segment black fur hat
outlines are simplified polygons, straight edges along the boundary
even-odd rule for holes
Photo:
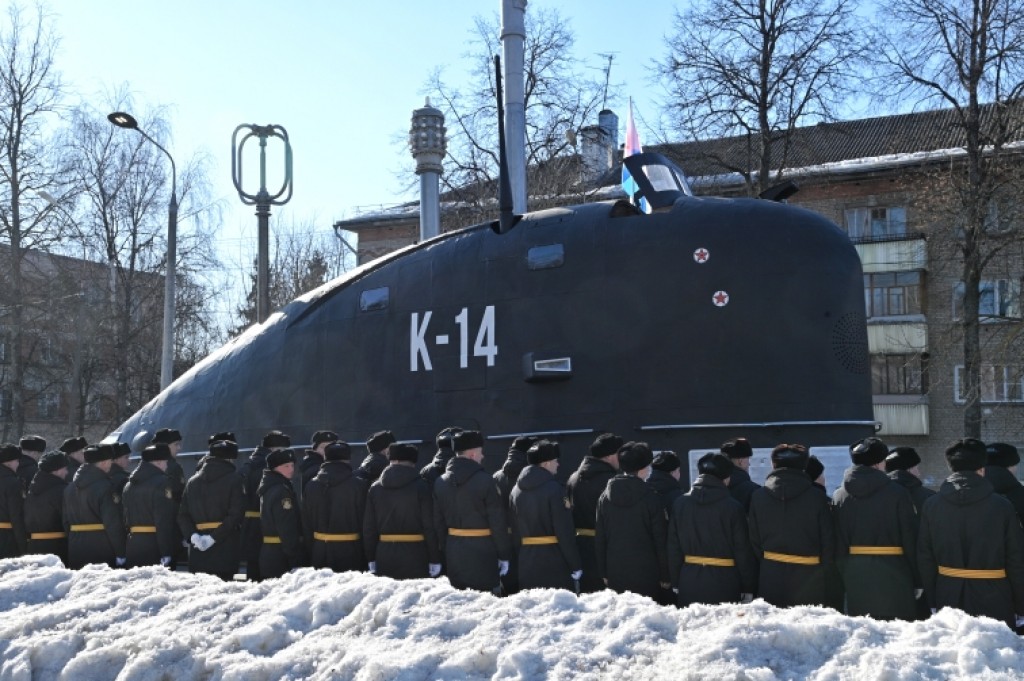
[[[84,450],[89,445],[84,437],[73,437],[65,440],[58,449],[66,454]]]
[[[649,466],[653,461],[653,454],[647,443],[641,442],[631,442],[623,445],[618,452],[618,458],[620,470],[629,473],[635,473]]]
[[[979,440],[972,438],[964,438],[953,441],[946,450],[945,455],[950,469],[955,472],[972,471],[980,470],[986,465],[988,458],[985,444]]]
[[[170,448],[165,443],[156,443],[145,447],[141,453],[142,460],[148,462],[164,460],[165,461],[171,458]]]
[[[560,456],[560,445],[556,442],[542,439],[533,444],[527,452],[527,460],[530,465],[537,465],[546,461],[557,460]]]
[[[393,443],[388,446],[387,454],[389,461],[396,461],[417,462],[419,455],[418,448],[412,444]]]
[[[727,441],[720,446],[720,451],[731,459],[751,458],[752,454],[752,448],[746,438],[738,437]]]
[[[340,440],[336,440],[327,445],[324,451],[324,455],[325,461],[348,461],[351,457],[351,449],[348,443]]]
[[[921,459],[914,447],[904,446],[892,448],[885,460],[885,472],[891,472],[897,470],[908,470],[921,463]]]
[[[825,468],[822,462],[815,455],[809,455],[805,470],[808,476],[812,481],[816,481],[824,472]]]
[[[296,459],[294,452],[288,448],[276,450],[268,454],[266,458],[266,462],[267,468],[271,470],[288,463],[294,463]]]
[[[731,460],[725,455],[721,453],[711,452],[703,456],[698,460],[697,467],[698,473],[704,475],[710,475],[720,480],[724,480],[730,476],[734,467]]]
[[[882,440],[876,437],[868,437],[851,444],[849,448],[852,463],[856,465],[874,466],[884,461],[887,457],[889,453],[889,448]]]
[[[611,433],[603,433],[597,437],[590,447],[590,455],[596,458],[604,458],[618,453],[624,443],[622,438]]]
[[[771,453],[771,460],[775,468],[791,468],[801,470],[806,470],[809,453],[805,446],[800,444],[787,444],[783,443],[776,446]]]
[[[232,460],[237,458],[238,454],[238,445],[233,440],[227,439],[223,439],[212,442],[209,446],[209,454],[214,457]]]
[[[265,435],[262,440],[262,446],[266,448],[289,448],[291,445],[290,437],[279,430],[272,430]]]
[[[390,444],[396,442],[396,438],[392,432],[388,430],[384,430],[373,434],[366,440],[366,447],[370,453],[375,453],[384,451]]]
[[[681,464],[678,456],[675,452],[668,450],[663,450],[656,455],[653,460],[651,465],[656,470],[670,473],[680,468]]]
[[[453,439],[453,450],[458,453],[477,448],[482,448],[484,444],[484,440],[480,432],[471,430],[467,430],[456,434]]]
[[[998,465],[1004,467],[1010,467],[1020,463],[1020,457],[1016,447],[1006,443],[997,442],[987,444],[987,448],[988,465]]]
[[[28,451],[39,452],[45,452],[47,443],[45,439],[39,436],[33,435],[22,437],[20,443],[20,449]]]
[[[181,433],[177,430],[168,428],[164,428],[156,431],[151,441],[151,444],[163,443],[168,445],[182,440]]]

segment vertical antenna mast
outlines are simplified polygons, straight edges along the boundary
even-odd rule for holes
[[[615,53],[599,53],[597,54],[608,62],[604,69],[605,73],[605,80],[602,103],[602,109],[607,109],[607,99],[610,80],[610,74]]]

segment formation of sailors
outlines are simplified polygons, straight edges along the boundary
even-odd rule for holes
[[[358,468],[351,465],[351,446],[329,430],[315,432],[302,460],[297,459],[287,434],[273,430],[239,467],[237,438],[230,431],[210,435],[208,451],[187,483],[176,458],[183,437],[167,427],[155,433],[132,473],[127,473],[127,444],[88,445],[83,438],[69,438],[54,452],[36,435],[0,448],[0,558],[30,553],[54,553],[72,569],[96,562],[118,567],[162,565],[172,568],[186,557],[190,570],[233,580],[243,563],[248,580],[268,579],[302,566],[373,573],[399,579],[446,576],[454,587],[502,594],[530,588],[561,588],[585,594],[607,588],[643,594],[664,604],[748,602],[756,596],[778,606],[820,605],[879,619],[920,619],[945,606],[995,618],[1017,628],[1024,610],[1024,490],[1014,474],[1020,458],[1014,446],[966,438],[953,442],[944,453],[951,472],[936,494],[921,484],[918,453],[910,447],[889,448],[875,437],[850,445],[851,466],[831,499],[822,485],[823,466],[802,444],[778,444],[771,452],[772,470],[761,487],[748,476],[753,450],[745,438],[736,438],[700,458],[691,489],[682,491],[679,456],[607,433],[599,436],[565,486],[557,478],[561,450],[557,441],[520,436],[513,442],[503,467],[492,475],[482,467],[484,438],[479,432],[447,427],[436,436],[437,456],[418,471],[418,449],[383,430],[366,439],[368,455]]]

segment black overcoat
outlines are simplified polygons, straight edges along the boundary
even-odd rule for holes
[[[187,481],[183,494],[178,516],[178,525],[183,537],[190,538],[195,533],[209,535],[216,543],[210,548],[202,552],[190,545],[189,550],[189,571],[217,575],[224,579],[232,579],[238,570],[241,558],[241,528],[245,511],[244,480],[232,461],[218,457],[208,456],[203,458],[198,471]]]
[[[922,512],[918,545],[918,563],[926,595],[932,608],[955,607],[975,616],[985,616],[1004,621],[1013,629],[1016,614],[1024,614],[1024,533],[1011,503],[996,493],[988,480],[974,472],[958,472],[951,475],[941,486],[937,494],[927,501]],[[1007,576],[1000,578],[968,578],[955,574],[960,570],[1004,570]],[[940,575],[940,568],[945,572],[954,571],[953,575]]]
[[[355,473],[356,476],[364,480],[368,486],[377,480],[389,463],[386,454],[382,452],[376,452],[368,455],[361,463]]]
[[[658,496],[667,519],[671,516],[675,503],[684,493],[679,481],[669,473],[661,470],[652,469],[650,476],[647,480],[647,484],[653,489]]]
[[[279,577],[292,569],[304,566],[306,554],[303,543],[303,533],[299,507],[290,480],[271,469],[265,469],[258,490],[260,498],[260,518],[263,544],[260,553],[260,575],[262,579]]]
[[[557,588],[576,590],[570,574],[583,568],[576,542],[572,513],[566,502],[565,489],[552,473],[540,466],[530,465],[521,472],[511,493],[510,505],[514,522],[514,536],[522,543],[519,549],[519,588]],[[538,537],[555,538],[555,543],[529,543],[529,539]]]
[[[68,483],[66,478],[62,478],[50,472],[39,470],[33,479],[24,503],[24,512],[25,528],[28,535],[27,554],[56,554],[66,566],[68,560],[67,549],[67,537],[63,524],[63,502],[65,489]]]
[[[661,583],[670,583],[667,555],[667,521],[658,496],[643,480],[634,475],[619,474],[610,481],[598,501],[596,523],[595,550],[599,575],[607,580],[607,587],[619,592],[629,591],[650,597],[656,600],[662,597]]]
[[[270,449],[259,447],[254,450],[243,464],[241,470],[244,484],[245,498],[245,510],[241,533],[241,556],[246,565],[246,575],[249,580],[256,581],[261,580],[260,567],[260,557],[263,541],[260,514],[260,496],[258,491],[266,465],[266,456]]]
[[[757,562],[750,545],[746,515],[741,504],[732,497],[723,481],[713,476],[701,474],[689,492],[681,496],[675,503],[669,525],[667,550],[673,589],[677,589],[677,604],[682,608],[694,603],[716,604],[739,601],[742,593],[754,594],[757,582]],[[706,558],[732,560],[732,566],[711,564]]]
[[[924,486],[920,478],[904,470],[896,470],[888,473],[888,477],[899,484],[907,490],[911,497],[917,516],[919,517],[925,501],[936,493],[934,490]]]
[[[434,491],[435,524],[446,563],[449,580],[454,588],[493,591],[499,588],[498,560],[509,560],[511,547],[505,510],[492,477],[480,464],[467,457],[456,456],[449,462],[447,471],[435,482]],[[486,533],[481,536],[461,536],[457,533],[464,530]]]
[[[305,532],[306,546],[310,553],[310,565],[315,568],[328,568],[336,572],[355,571],[365,571],[367,567],[361,534],[366,503],[366,483],[354,475],[349,461],[327,461],[320,468],[318,473],[306,486],[303,502],[303,528]]]
[[[592,456],[585,456],[578,469],[570,475],[566,488],[566,493],[572,510],[574,523],[577,535],[577,546],[581,558],[583,574],[580,584],[581,593],[595,592],[606,588],[598,569],[595,547],[595,531],[598,500],[609,482],[617,474],[617,470],[610,464],[603,460]]]
[[[752,481],[748,473],[738,467],[734,467],[729,477],[729,489],[731,496],[743,505],[745,511],[749,513],[752,495],[761,486]]]
[[[26,526],[24,520],[24,510],[25,488],[17,473],[6,465],[0,463],[0,523],[10,527],[0,527],[0,558],[10,558],[19,556],[25,553],[27,542]]]
[[[1006,467],[995,465],[985,466],[985,477],[993,486],[996,493],[1003,496],[1013,504],[1019,520],[1024,525],[1024,486]]]
[[[769,473],[765,486],[753,491],[748,519],[752,547],[760,562],[758,595],[768,602],[781,607],[797,605],[828,605],[827,576],[834,568],[834,530],[829,501],[826,495],[816,488],[803,470],[780,468]],[[788,562],[795,559],[803,559],[806,563]]]
[[[833,496],[833,513],[836,531],[836,558],[846,594],[846,614],[853,616],[867,616],[884,620],[898,619],[913,620],[916,614],[914,590],[921,587],[916,562],[917,518],[909,492],[881,471],[871,467],[858,465],[845,470],[843,483]],[[901,551],[900,555],[872,555],[872,551]]]
[[[122,503],[125,516],[125,526],[128,532],[126,543],[127,568],[159,564],[162,557],[173,558],[179,547],[177,520],[177,504],[174,499],[171,483],[166,473],[150,462],[142,461],[130,476],[122,494]]]
[[[124,558],[126,553],[126,535],[120,494],[116,493],[112,482],[105,472],[93,464],[86,463],[79,467],[72,482],[65,488],[64,507],[64,526],[68,536],[68,568],[77,569],[89,564],[105,563],[115,568],[115,558]],[[87,526],[78,530],[74,526]],[[101,525],[103,529],[92,529]]]
[[[397,579],[425,578],[429,576],[429,564],[441,562],[437,533],[434,523],[432,487],[413,466],[392,463],[383,472],[380,478],[370,487],[367,497],[363,535],[366,560],[376,562],[377,574]],[[422,540],[411,540],[417,536],[422,536]]]

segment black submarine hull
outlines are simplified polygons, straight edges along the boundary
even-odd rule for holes
[[[487,436],[486,466],[498,468],[512,439],[521,433],[548,434],[563,444],[562,474],[574,469],[597,434],[608,431],[680,453],[713,448],[729,437],[745,436],[758,448],[791,441],[811,445],[845,445],[874,432],[861,264],[846,234],[825,218],[806,210],[764,200],[682,197],[651,215],[620,210],[610,201],[529,213],[509,233],[498,235],[483,224],[452,232],[383,257],[302,296],[192,368],[112,433],[109,439],[131,442],[162,427],[177,427],[184,436],[182,452],[203,452],[211,432],[233,430],[241,448],[253,448],[271,428],[287,432],[300,450],[314,431],[329,428],[354,445],[379,429],[391,429],[400,440],[420,443],[423,462],[433,454],[433,436],[445,426],[479,429]]]

